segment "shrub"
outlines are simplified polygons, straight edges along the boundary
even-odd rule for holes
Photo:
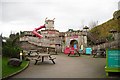
[[[5,38],[6,40],[6,42],[2,42],[3,46],[2,44],[2,50],[3,56],[10,57],[14,58],[12,57],[17,58],[19,57],[19,54],[21,50],[19,46],[19,34],[18,33],[16,34],[10,34],[9,38]]]
[[[14,57],[18,58],[19,56],[19,54],[21,50],[19,47],[15,46],[6,45],[2,47],[4,48],[2,50],[3,56],[10,57]]]

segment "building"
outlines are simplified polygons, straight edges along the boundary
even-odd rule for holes
[[[45,26],[46,26],[45,30],[41,30],[41,36],[42,34],[43,38],[41,38],[41,46],[47,46],[52,47],[56,47],[56,46],[61,44],[61,41],[59,35],[59,31],[55,29],[54,28],[54,20],[48,20],[50,19],[46,20],[45,21]]]
[[[65,47],[71,47],[71,46],[75,48],[76,45],[76,48],[82,49],[81,48],[83,49],[84,48],[87,47],[87,38],[85,34],[84,36],[85,32],[84,31],[76,30],[76,31],[72,29],[70,29],[66,32],[65,33]],[[83,48],[82,47],[83,46]]]
[[[24,36],[20,38],[20,41],[28,41],[30,43],[40,46],[47,47],[51,47],[56,48],[56,50],[60,52],[61,50],[62,52],[62,47],[61,42],[62,44],[62,39],[60,35],[59,37],[59,33],[60,33],[58,30],[54,29],[54,20],[48,20],[50,19],[46,20],[45,21],[45,28],[46,26],[45,30],[42,30],[38,32],[44,37],[40,39],[33,34],[32,31],[24,31]]]
[[[33,34],[32,31],[24,31],[24,36],[20,38],[20,41],[28,41],[30,43],[34,44],[38,46],[47,47],[51,47],[56,48],[54,49],[58,52],[63,52],[65,48],[65,47],[70,46],[68,47],[72,46],[75,47],[75,46],[79,48],[81,48],[82,45],[84,49],[86,46],[87,48],[87,38],[85,34],[86,34],[86,31],[84,31],[76,30],[76,31],[72,29],[70,29],[66,32],[59,32],[58,30],[54,29],[54,20],[48,20],[50,19],[46,20],[45,21],[45,28],[46,26],[45,30],[42,30],[38,32],[44,37],[42,38],[40,38],[40,39]]]

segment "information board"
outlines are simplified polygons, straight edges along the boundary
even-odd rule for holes
[[[112,68],[120,68],[120,50],[108,50],[107,53],[107,63],[108,61],[107,67]]]
[[[91,54],[92,52],[92,48],[86,48],[86,54]]]

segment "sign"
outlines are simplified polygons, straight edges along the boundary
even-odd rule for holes
[[[120,68],[120,50],[108,50],[108,60],[107,58],[108,62],[108,67],[111,68]]]
[[[109,74],[109,72],[120,72],[120,48],[119,50],[117,49],[108,49],[106,52],[106,64],[105,69],[107,77]]]
[[[76,34],[75,36],[71,36],[71,39],[79,38],[78,37]]]
[[[91,54],[92,52],[92,48],[86,48],[86,54]]]

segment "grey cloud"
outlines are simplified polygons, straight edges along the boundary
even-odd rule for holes
[[[91,21],[96,21],[96,20],[100,22],[100,23],[104,22],[112,17],[114,11],[117,10],[117,4],[118,0],[82,0],[2,0],[0,7],[0,11],[2,7],[2,21],[6,24],[14,24],[20,26],[25,26],[31,28],[36,27],[42,24],[44,24],[44,20],[47,16],[50,19],[55,18],[55,28],[61,31],[66,31],[68,28],[81,29],[81,26],[86,25]]]
[[[3,15],[2,13],[3,19],[3,21],[9,21],[18,19],[22,20],[20,19],[26,19],[27,18],[32,19],[37,18],[37,16],[41,15],[42,11],[41,9],[41,13],[39,7],[38,8],[37,4],[23,3],[3,3],[3,8],[2,7],[3,10],[2,11]]]
[[[48,2],[52,2],[49,0],[0,0],[3,2],[24,2],[22,3],[29,2],[33,3],[36,2],[46,2],[44,3]]]
[[[1,0],[0,1],[0,23],[2,19],[2,4]]]

